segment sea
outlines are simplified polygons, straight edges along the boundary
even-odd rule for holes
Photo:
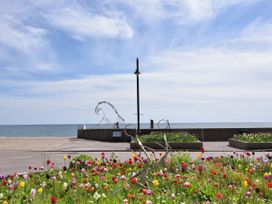
[[[77,137],[77,130],[84,128],[90,129],[103,128],[109,128],[113,126],[108,125],[86,124],[54,124],[48,125],[47,123],[43,125],[0,125],[0,137]],[[170,128],[182,128],[186,129],[195,128],[272,128],[272,122],[235,122],[237,123],[229,122],[225,123],[169,123]],[[136,124],[131,124],[127,125],[125,124],[120,124],[119,127],[122,128],[136,128]],[[160,128],[162,129],[168,126],[166,124],[160,123],[159,127],[158,124],[154,124],[154,128]],[[143,129],[150,128],[150,123],[142,123],[140,127]]]

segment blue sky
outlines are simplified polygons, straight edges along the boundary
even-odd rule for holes
[[[141,73],[140,80],[142,121],[147,123],[151,119],[157,121],[163,118],[175,122],[256,122],[271,121],[272,109],[271,77],[272,73],[272,2],[268,0],[174,0],[170,1],[158,0],[85,0],[79,1],[65,0],[12,0],[1,2],[0,13],[0,124],[44,124],[67,123],[95,123],[100,120],[93,110],[99,101],[110,101],[124,118],[126,122],[136,122],[136,102],[135,59],[139,56]],[[108,117],[113,117],[110,112]]]

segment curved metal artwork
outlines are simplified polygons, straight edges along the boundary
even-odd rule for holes
[[[107,101],[100,101],[95,108],[95,113],[100,117],[99,121],[97,125],[100,128],[119,128],[119,124],[124,122],[125,121],[123,117],[122,117],[114,106],[114,105]]]
[[[135,138],[137,130],[136,126],[132,124],[128,124],[124,127],[124,131],[125,135],[131,137],[131,139]],[[129,129],[135,130],[134,135],[129,134],[127,131]]]
[[[161,119],[158,123],[158,128],[160,129],[164,129],[167,130],[165,129],[170,129],[170,124],[169,120],[163,119]]]

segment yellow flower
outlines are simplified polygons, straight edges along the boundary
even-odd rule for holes
[[[19,185],[22,189],[25,185],[25,182],[24,181],[20,181],[19,184]]]
[[[158,180],[154,179],[156,180],[153,180],[153,184],[156,188],[159,184]]]
[[[239,163],[238,168],[241,169],[241,164],[240,165]]]
[[[65,154],[63,158],[65,160],[65,162],[68,158]]]
[[[264,177],[269,177],[269,175],[266,171],[264,174]]]
[[[270,168],[272,168],[272,162],[270,165]]]
[[[244,180],[244,186],[247,187],[249,186],[247,185],[249,185],[247,180]]]
[[[44,190],[40,187],[37,191],[39,192],[37,193],[42,193],[43,191]]]
[[[131,153],[132,158],[137,157],[137,154],[133,153]]]
[[[196,155],[198,159],[201,159],[202,157],[202,153],[197,153]]]
[[[8,201],[3,201],[3,204],[8,204]]]

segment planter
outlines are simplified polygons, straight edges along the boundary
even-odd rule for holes
[[[229,146],[238,148],[248,150],[266,149],[272,149],[272,143],[251,143],[238,140],[232,138],[230,139],[229,140]]]
[[[200,150],[203,146],[202,142],[193,142],[187,143],[173,142],[169,142],[170,147],[175,150],[181,150],[179,149],[186,150]],[[165,144],[166,143],[147,142],[149,143],[143,143],[144,146],[147,147],[151,148],[155,150],[164,150]],[[130,144],[130,148],[134,150],[140,149],[140,146],[135,142],[131,142]],[[148,148],[147,149],[148,151]]]

